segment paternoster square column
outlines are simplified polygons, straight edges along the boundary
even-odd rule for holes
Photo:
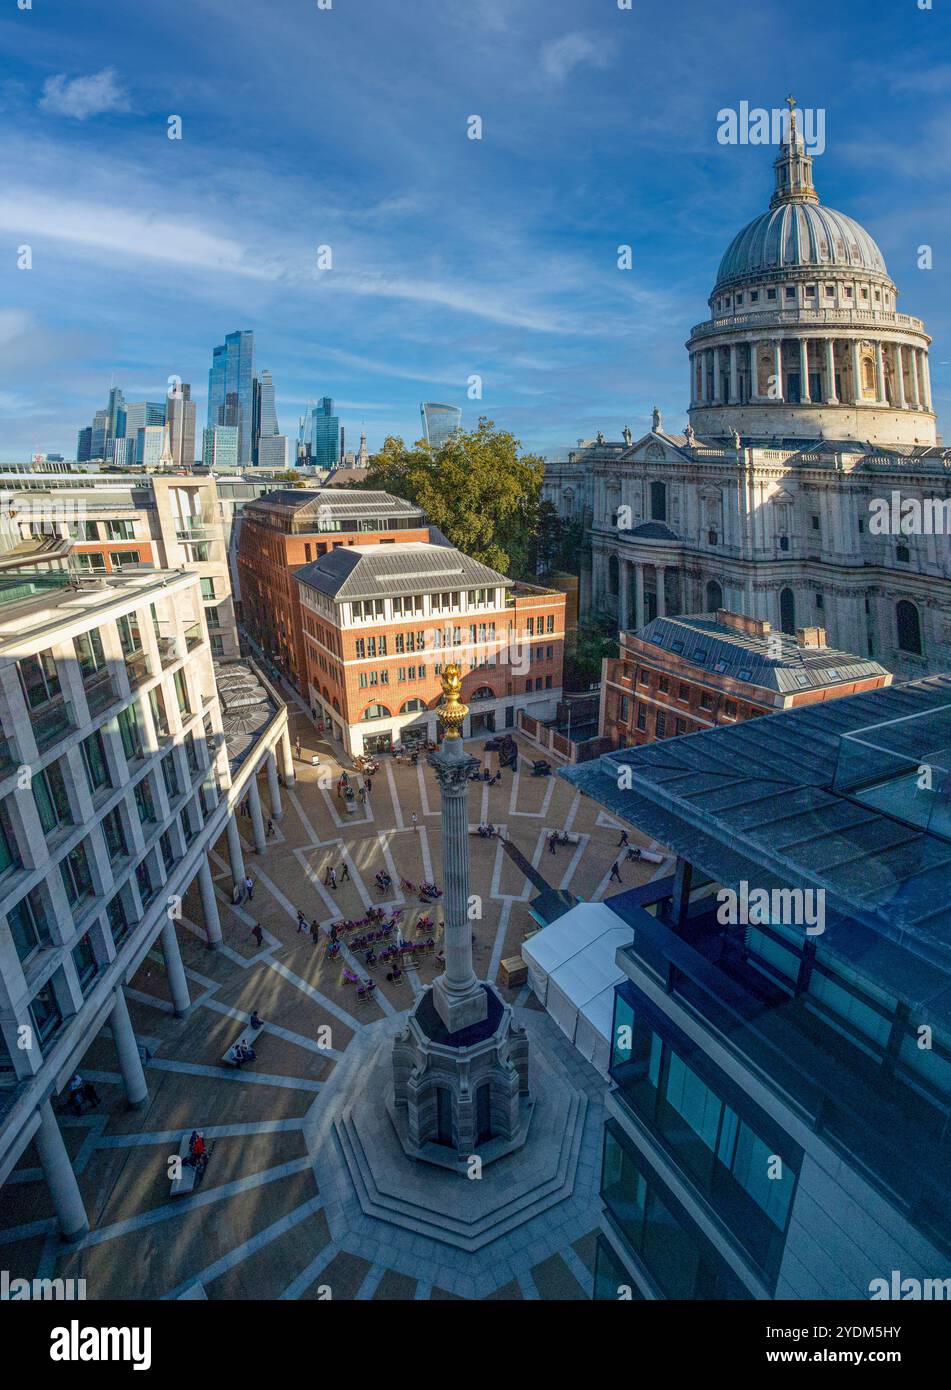
[[[442,749],[430,754],[428,761],[435,773],[441,792],[444,890],[443,898],[445,971],[433,984],[433,1003],[447,1030],[452,1033],[483,1021],[487,1015],[487,996],[474,971],[471,942],[471,924],[468,914],[468,775],[478,767],[478,761],[465,751],[460,729],[468,713],[468,707],[460,702],[461,674],[457,663],[446,665],[442,680],[444,699],[438,711],[444,730]]]

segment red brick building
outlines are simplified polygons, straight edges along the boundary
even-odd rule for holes
[[[464,735],[477,735],[515,727],[517,708],[544,721],[554,716],[562,685],[565,596],[553,590],[520,584],[445,545],[407,541],[389,550],[380,544],[356,544],[335,549],[297,572],[307,657],[307,694],[312,707],[351,754],[381,750],[412,738],[436,738],[436,710],[441,698],[440,675],[450,660],[462,664],[462,698],[471,708]]]
[[[385,492],[286,489],[272,492],[244,506],[237,556],[244,624],[254,639],[300,691],[306,691],[307,669],[299,592],[293,573],[338,546],[432,540],[433,532],[419,508]]]
[[[720,609],[714,614],[656,618],[638,631],[621,633],[619,658],[604,661],[599,732],[613,748],[628,747],[844,696],[890,684],[893,677],[876,661],[828,648],[824,628],[799,629],[795,638],[772,630],[769,623]]]

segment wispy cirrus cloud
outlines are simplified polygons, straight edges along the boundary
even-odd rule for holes
[[[543,43],[540,58],[541,67],[546,76],[556,81],[561,81],[572,73],[578,66],[588,66],[598,69],[605,69],[613,59],[609,44],[578,30]]]
[[[70,79],[64,73],[49,77],[45,82],[39,104],[41,109],[52,114],[67,116],[80,121],[109,112],[125,112],[132,108],[127,94],[118,82],[115,69],[107,67],[97,73]]]

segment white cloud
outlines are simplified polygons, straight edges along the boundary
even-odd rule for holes
[[[578,66],[584,64],[600,69],[607,67],[610,61],[609,51],[605,43],[597,43],[588,35],[582,32],[573,32],[556,39],[549,40],[542,45],[540,60],[543,72],[549,77],[557,81],[563,80]]]
[[[43,109],[54,114],[69,116],[81,121],[93,116],[112,111],[125,111],[130,110],[128,96],[117,82],[115,69],[108,67],[95,74],[68,80],[64,73],[48,78],[45,83],[39,105]]]

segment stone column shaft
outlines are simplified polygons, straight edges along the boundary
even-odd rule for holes
[[[162,949],[174,1010],[177,1017],[182,1017],[189,1009],[191,1004],[189,992],[174,922],[170,918],[162,929],[161,936]]]
[[[836,390],[834,351],[834,340],[826,337],[823,341],[825,360],[825,372],[826,376],[825,391],[825,404],[837,404],[839,399]]]
[[[110,1016],[113,1038],[117,1051],[128,1103],[133,1108],[141,1108],[148,1099],[148,1088],[124,992],[121,985],[116,989],[114,1005]]]
[[[875,343],[876,357],[876,377],[878,398],[883,403],[887,403],[887,395],[885,373],[883,345],[880,340]]]
[[[778,395],[770,397],[779,401],[785,401],[782,362],[782,339],[777,339],[772,341],[773,357],[773,375],[776,385],[774,389],[778,389]]]
[[[228,817],[226,826],[230,864],[234,890],[243,885],[246,877],[246,872],[243,855],[243,850],[238,823],[233,810]]]
[[[811,395],[809,377],[809,366],[808,339],[802,338],[799,342],[800,370],[800,402],[807,403],[811,401]]]
[[[259,854],[264,852],[266,847],[266,839],[262,808],[255,772],[248,783],[248,798],[252,824],[255,852]]]
[[[738,349],[735,343],[730,345],[729,353],[730,375],[730,403],[735,404],[739,401]]]
[[[862,402],[861,364],[859,343],[857,339],[852,339],[850,345],[853,382],[853,401],[857,404]]]
[[[295,785],[296,777],[289,731],[285,729],[282,735],[280,744],[281,750],[282,770],[286,787],[290,788]]]
[[[635,567],[635,621],[637,630],[645,626],[644,594],[644,565],[639,563]]]
[[[896,375],[898,399],[898,404],[899,408],[903,409],[907,408],[907,401],[904,384],[904,351],[902,343],[897,343],[895,347]]]
[[[198,880],[208,946],[214,949],[222,943],[222,934],[213,877],[207,855],[203,854],[200,860],[198,872]]]
[[[448,1030],[454,1032],[483,1020],[487,1013],[487,997],[473,969],[471,937],[472,929],[469,917],[468,854],[468,773],[479,765],[464,749],[461,738],[446,736],[440,750],[430,756],[429,762],[435,772],[441,791],[444,887],[442,903],[445,927],[445,970],[433,985],[433,998],[436,1009]]]
[[[61,1233],[65,1239],[76,1240],[88,1231],[88,1222],[80,1190],[50,1102],[46,1099],[39,1108],[40,1124],[35,1136],[35,1142],[46,1181],[49,1188]]]
[[[282,816],[282,806],[276,754],[272,749],[266,756],[266,769],[268,785],[268,793],[271,809],[271,814],[274,819]]]

